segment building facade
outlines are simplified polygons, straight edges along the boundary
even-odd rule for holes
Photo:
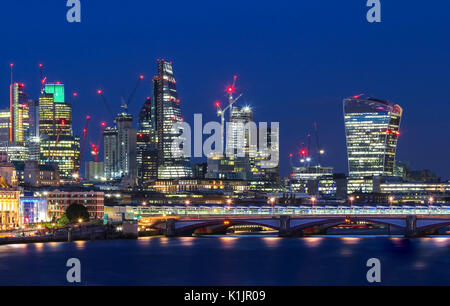
[[[10,131],[9,140],[12,142],[23,142],[29,137],[30,127],[29,104],[27,95],[24,91],[24,83],[12,83],[10,90]]]
[[[150,96],[148,97],[141,109],[138,118],[138,129],[136,145],[137,147],[137,173],[138,183],[141,187],[145,181],[152,179],[156,179],[158,174],[158,163],[157,165],[158,152],[156,147],[154,121],[155,123],[154,110],[154,106],[151,102]]]
[[[19,207],[20,191],[15,189],[5,188],[0,188],[0,228],[3,230],[11,229],[20,225],[21,225],[20,218],[20,211]]]
[[[176,81],[174,77],[172,63],[164,60],[158,60],[158,74],[153,78],[154,90],[155,112],[155,123],[156,133],[155,138],[158,155],[158,178],[164,179],[169,178],[192,177],[192,170],[190,167],[188,158],[181,156],[177,156],[179,152],[175,152],[172,146],[174,140],[179,138],[182,133],[182,129],[176,129],[173,125],[184,121],[181,115],[180,102],[176,87]]]
[[[119,171],[118,158],[119,154],[118,149],[118,132],[117,128],[108,127],[103,131],[104,143],[104,175],[106,179],[114,179],[119,177]]]
[[[65,102],[64,85],[60,83],[49,84],[45,85],[44,90],[39,99],[39,147],[40,163],[56,163],[60,172],[60,179],[64,182],[72,182],[76,180],[76,175],[79,175],[80,165],[79,166],[80,143],[79,138],[73,135],[72,124],[72,104]]]
[[[50,219],[59,218],[64,214],[69,205],[75,203],[84,205],[86,207],[90,217],[90,219],[102,219],[104,214],[104,193],[102,192],[90,191],[86,192],[82,191],[65,191],[55,190],[46,192],[46,196],[49,214]]]
[[[347,147],[348,165],[349,176],[361,177],[385,175],[390,176],[394,174],[395,159],[397,143],[397,139],[400,134],[399,128],[402,114],[402,108],[398,105],[372,98],[364,98],[361,96],[355,96],[350,98],[344,99],[343,104]]]

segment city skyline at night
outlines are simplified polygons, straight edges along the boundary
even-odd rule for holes
[[[95,91],[102,88],[116,114],[120,108],[120,97],[128,94],[132,89],[137,75],[144,74],[146,78],[136,93],[130,111],[134,116],[152,91],[151,78],[154,73],[154,59],[161,58],[172,60],[176,66],[179,93],[183,104],[183,117],[190,123],[194,113],[203,113],[207,121],[216,120],[214,102],[218,99],[225,100],[223,91],[232,75],[239,75],[239,90],[244,93],[240,105],[251,105],[260,121],[280,121],[280,155],[281,173],[286,176],[289,171],[288,155],[297,151],[316,121],[325,152],[323,163],[335,167],[336,172],[347,172],[345,133],[341,109],[342,99],[360,93],[397,103],[405,109],[402,122],[402,134],[398,143],[397,161],[409,161],[414,169],[431,169],[443,178],[449,178],[450,168],[446,160],[450,147],[442,135],[448,134],[448,127],[445,123],[448,75],[443,68],[449,60],[445,55],[450,46],[436,35],[438,29],[450,28],[442,13],[449,4],[441,3],[442,9],[436,10],[427,7],[420,11],[416,6],[403,7],[394,3],[384,3],[386,14],[382,23],[374,27],[363,20],[364,3],[353,5],[349,3],[306,4],[281,2],[272,12],[264,2],[249,15],[250,6],[246,4],[237,5],[230,11],[220,9],[216,4],[210,3],[193,11],[181,2],[174,6],[172,13],[178,17],[175,22],[165,26],[164,31],[154,26],[162,23],[158,16],[147,24],[140,21],[141,12],[158,9],[158,4],[151,5],[142,0],[136,4],[143,9],[136,13],[129,8],[121,8],[118,2],[112,1],[108,7],[93,3],[83,4],[88,14],[80,25],[62,24],[53,16],[66,11],[65,7],[52,6],[48,3],[40,4],[44,9],[39,20],[32,13],[37,3],[7,3],[11,10],[20,11],[33,25],[33,20],[42,24],[36,31],[44,33],[20,41],[10,33],[5,34],[12,41],[11,48],[2,50],[3,68],[0,73],[0,82],[4,87],[1,106],[8,107],[10,75],[8,65],[14,61],[14,79],[23,81],[30,98],[36,98],[40,88],[38,63],[43,63],[49,80],[65,82],[67,98],[74,103],[74,131],[81,136],[86,111],[92,105],[98,106],[92,114],[92,127],[103,121],[113,124]],[[104,19],[106,15],[117,16],[120,9],[122,14],[139,14],[120,29],[112,20]],[[2,14],[6,26],[27,31],[30,27]],[[42,41],[47,28],[51,28],[57,39]],[[230,30],[226,16],[231,15],[236,21],[236,30]],[[18,51],[32,44],[35,52],[26,54]],[[404,37],[405,42],[396,41],[396,37]],[[204,17],[207,9],[212,17]],[[425,23],[430,17],[433,23]],[[70,96],[77,91],[78,97]]]
[[[347,285],[360,292],[393,285],[403,299],[414,294],[400,292],[408,286],[449,286],[450,214],[450,151],[448,115],[450,111],[450,41],[445,38],[450,31],[450,0],[433,2],[376,0],[264,1],[222,1],[22,0],[4,2],[0,11],[1,38],[0,61],[0,286],[39,286],[36,291],[45,294],[46,286],[95,287],[96,296],[104,300],[137,285],[152,297],[173,304],[233,304],[276,305],[300,303],[308,296],[337,287],[336,297],[344,296]],[[116,294],[105,292],[112,285]]]

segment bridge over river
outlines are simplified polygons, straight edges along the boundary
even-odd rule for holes
[[[356,223],[365,223],[377,225],[382,225],[403,230],[405,237],[417,237],[436,233],[439,229],[450,226],[450,207],[403,207],[399,208],[379,207],[327,207],[232,207],[228,206],[210,207],[172,207],[152,207],[134,212],[141,217],[155,217],[159,218],[151,227],[163,229],[166,236],[177,236],[190,235],[200,228],[212,228],[216,230],[223,230],[231,226],[246,225],[252,225],[266,227],[278,231],[279,235],[285,237],[302,235],[305,229],[315,228],[319,232],[325,232],[328,228],[343,224]]]

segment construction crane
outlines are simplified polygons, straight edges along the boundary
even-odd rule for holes
[[[97,144],[93,143],[91,145],[91,149],[92,149],[91,153],[93,158],[95,162],[98,162],[98,157],[100,149],[101,141],[104,130],[106,127],[106,121],[105,123],[104,121],[100,123],[101,129],[100,128],[99,138],[97,142]]]
[[[307,166],[308,167],[310,166],[311,158],[311,135],[309,132],[307,135],[307,154],[306,158]]]
[[[120,98],[122,99],[122,104],[121,106],[122,108],[125,112],[126,113],[128,112],[128,108],[132,100],[132,99],[136,92],[140,84],[140,83],[144,78],[144,76],[143,75],[139,75],[135,86],[126,101],[124,97]]]
[[[306,160],[306,157],[308,153],[307,148],[306,150],[305,145],[303,141],[301,144],[301,147],[299,151],[299,154],[301,158],[300,160],[303,164]]]
[[[86,117],[85,126],[83,130],[83,135],[81,149],[79,158],[80,168],[82,165],[82,160],[85,149],[85,145],[87,137],[88,129],[88,125],[91,118],[88,114]]]
[[[44,71],[43,64],[39,64],[40,72],[40,78],[41,86],[40,91],[41,89],[41,94],[45,93],[44,92],[45,85],[47,80],[47,76],[46,78]]]
[[[236,88],[236,84],[237,76],[234,76],[232,85],[228,86],[227,85],[226,92],[228,96],[229,105],[222,109],[220,101],[215,101],[215,105],[217,109],[217,115],[221,117],[221,124],[222,144],[224,141],[224,131],[225,113],[228,109],[229,111],[229,119],[231,122],[231,113],[232,105],[237,102],[237,101],[242,95],[242,93],[240,94],[235,98],[233,96],[234,91],[235,92]]]
[[[114,116],[112,111],[103,93],[103,90],[99,90],[101,89],[97,90],[97,94],[101,97],[102,101],[104,104],[110,115],[113,120],[114,120]]]
[[[317,163],[320,167],[321,161],[321,155],[323,155],[325,153],[323,149],[321,148],[319,140],[318,127],[318,126],[317,122],[314,122],[314,131],[316,140],[317,152],[317,159],[318,157]]]

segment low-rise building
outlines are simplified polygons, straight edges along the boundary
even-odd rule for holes
[[[0,191],[0,228],[3,230],[10,229],[18,226],[21,224],[19,216],[20,212],[19,209],[19,205],[20,191],[16,189],[8,188],[2,188]]]
[[[75,203],[84,205],[87,209],[90,217],[90,219],[102,219],[104,214],[104,192],[94,191],[66,191],[55,190],[51,191],[44,192],[45,197],[46,195],[49,214],[50,219],[56,218],[60,218],[63,213],[65,212],[69,205]]]
[[[47,206],[47,199],[44,197],[35,196],[31,194],[26,194],[20,197],[20,202],[19,207],[21,223],[25,224],[30,223],[47,222],[51,220],[49,217]]]

